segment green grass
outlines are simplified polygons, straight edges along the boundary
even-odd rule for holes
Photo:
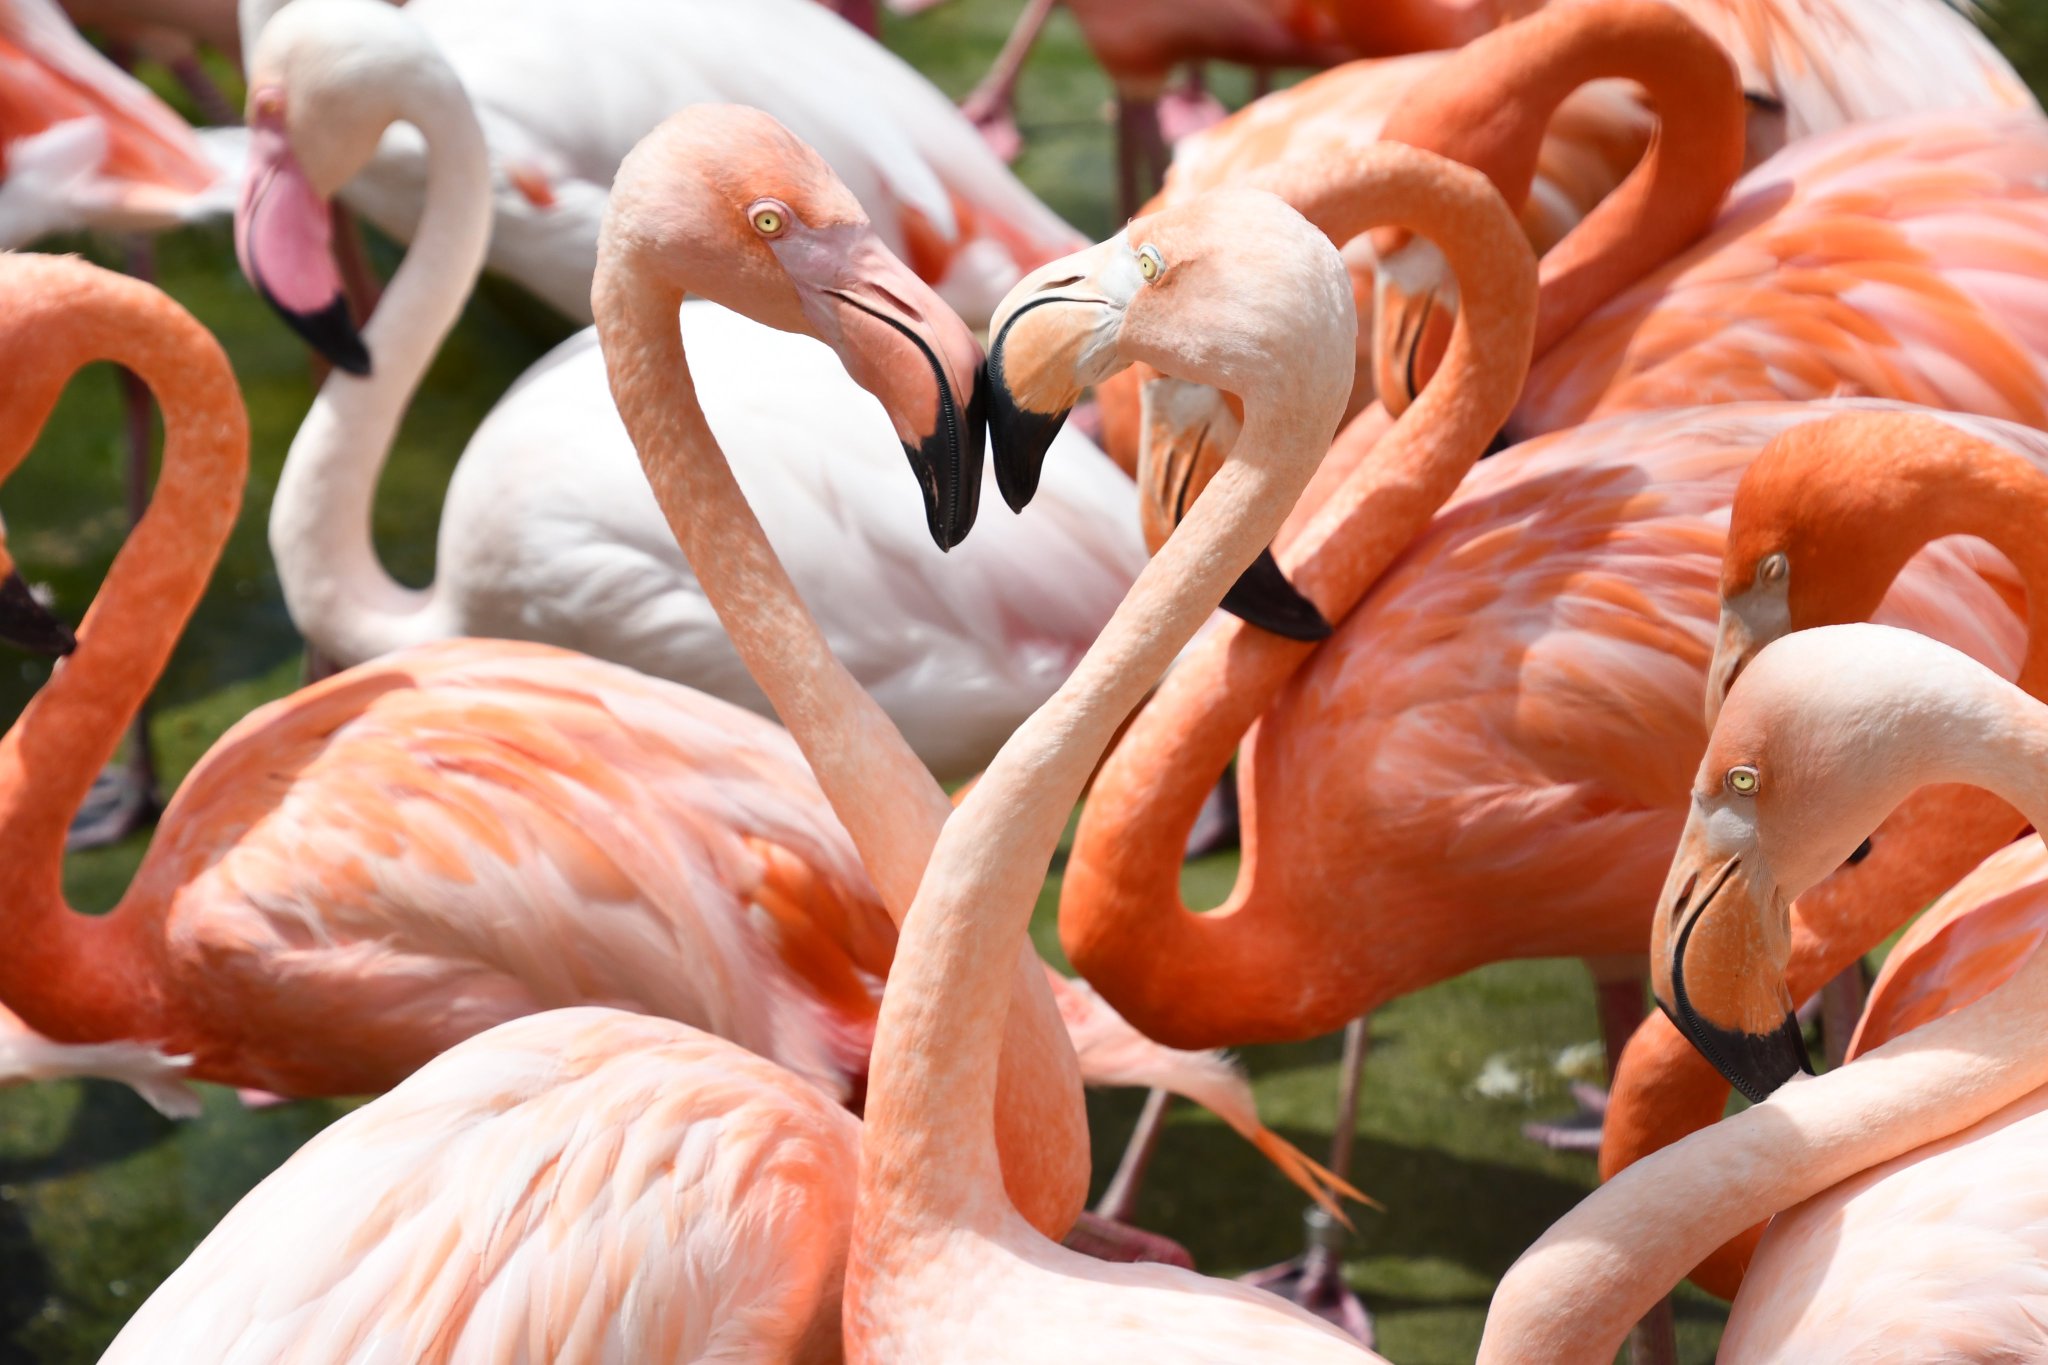
[[[1401,1365],[1450,1365],[1473,1358],[1491,1288],[1514,1255],[1594,1184],[1591,1161],[1538,1151],[1519,1137],[1524,1121],[1565,1110],[1568,1072],[1584,1065],[1596,1030],[1584,971],[1572,962],[1495,965],[1395,1003],[1374,1018],[1355,1179],[1388,1207],[1362,1211],[1347,1273],[1379,1311],[1382,1350]],[[0,1362],[90,1362],[139,1303],[247,1188],[348,1105],[329,1101],[248,1112],[227,1092],[210,1088],[203,1118],[173,1126],[116,1085],[81,1081],[0,1091]],[[250,407],[254,442],[249,498],[219,572],[156,694],[155,739],[169,778],[178,779],[236,718],[295,685],[300,655],[268,558],[263,529],[283,452],[311,395],[304,352],[256,300],[235,269],[225,230],[178,233],[158,243],[158,278],[228,346]],[[376,532],[387,563],[408,582],[430,576],[437,511],[455,458],[478,420],[513,378],[565,330],[514,289],[490,285],[476,297],[415,402],[384,480]],[[31,578],[51,583],[68,618],[81,614],[123,534],[116,379],[103,365],[74,382],[32,456],[3,491],[12,548]],[[1286,1258],[1300,1248],[1300,1198],[1216,1119],[1178,1106],[1140,1209],[1141,1221],[1186,1243],[1206,1270],[1232,1274]],[[1030,147],[1019,174],[1060,212],[1091,235],[1111,227],[1107,86],[1061,14],[1022,85],[1021,112]],[[1266,1121],[1316,1155],[1331,1128],[1337,1039],[1245,1050]],[[889,40],[951,93],[962,94],[984,70],[1016,7],[1014,0],[959,0],[915,21],[889,23]],[[67,860],[66,891],[82,910],[114,905],[147,845],[147,838]],[[2006,0],[1992,9],[1993,31],[2037,85],[2048,72],[2048,9],[2036,0]],[[1106,1179],[1141,1101],[1132,1093],[1091,1096],[1098,1185]],[[1691,1293],[1680,1304],[1682,1357],[1690,1365],[1712,1359],[1722,1308]],[[12,717],[47,670],[0,660],[0,717]],[[1218,901],[1237,867],[1227,856],[1189,868],[1186,891],[1196,904]],[[1056,961],[1057,871],[1045,890],[1033,932]],[[59,243],[118,264],[108,243]],[[1245,97],[1243,78],[1217,73],[1226,100]],[[376,246],[387,273],[394,253]]]

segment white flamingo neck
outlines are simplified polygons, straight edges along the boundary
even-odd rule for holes
[[[1013,1214],[1003,1199],[993,1143],[995,1054],[1004,1021],[1005,983],[1058,839],[1094,768],[1121,725],[1277,529],[1327,445],[1338,409],[1317,429],[1313,419],[1282,424],[1263,408],[1250,411],[1239,451],[1292,449],[1309,457],[1227,463],[1138,580],[1068,680],[1008,741],[942,833],[904,927],[872,1050],[855,1255],[900,1251],[918,1235],[965,1226],[987,1235]]]
[[[427,146],[427,177],[423,211],[412,243],[362,333],[374,370],[366,378],[331,372],[292,442],[273,504],[268,536],[291,617],[308,640],[348,665],[455,633],[431,590],[409,589],[390,577],[379,560],[370,530],[378,482],[410,400],[480,275],[493,221],[488,145],[460,85],[452,81],[406,91],[406,121],[417,127]]]

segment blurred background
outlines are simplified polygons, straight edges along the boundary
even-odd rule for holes
[[[1593,1158],[1545,1151],[1521,1137],[1523,1123],[1568,1111],[1570,1082],[1600,1078],[1598,1035],[1584,969],[1573,961],[1498,965],[1398,1001],[1374,1017],[1353,1178],[1387,1210],[1359,1209],[1346,1271],[1378,1315],[1379,1350],[1401,1365],[1452,1365],[1472,1359],[1492,1286],[1516,1254],[1595,1183]],[[0,1090],[0,1362],[92,1362],[132,1312],[236,1199],[350,1103],[305,1101],[254,1111],[212,1086],[203,1119],[174,1125],[119,1085],[85,1080]],[[235,719],[298,685],[302,656],[270,563],[264,529],[283,453],[312,397],[305,351],[241,278],[226,225],[157,238],[156,278],[227,346],[250,409],[253,446],[249,490],[234,540],[156,695],[154,733],[167,791]],[[412,406],[383,482],[375,529],[385,564],[410,583],[431,578],[435,525],[449,473],[475,425],[520,372],[572,329],[515,287],[487,276]],[[50,585],[62,616],[78,620],[126,531],[118,377],[99,365],[78,377],[4,498],[10,546],[29,580]],[[1180,1105],[1153,1167],[1138,1221],[1184,1243],[1207,1273],[1231,1275],[1286,1259],[1301,1248],[1300,1196],[1211,1115]],[[1093,239],[1113,228],[1109,88],[1064,11],[1057,11],[1023,78],[1018,104],[1027,149],[1015,169],[1032,191]],[[1024,0],[954,0],[912,20],[883,20],[888,45],[957,98],[987,69]],[[1338,1039],[1246,1051],[1265,1121],[1313,1155],[1328,1145]],[[2048,0],[1994,0],[1978,19],[2045,101],[2048,97]],[[66,890],[77,908],[98,912],[115,904],[147,845],[148,835],[68,860]],[[1137,1091],[1090,1097],[1100,1191],[1143,1100]],[[1678,1301],[1679,1340],[1686,1365],[1712,1360],[1725,1307],[1689,1289]],[[44,664],[0,656],[0,716],[10,721],[47,672]],[[1190,864],[1185,877],[1190,905],[1215,904],[1235,877],[1235,853]],[[44,244],[119,267],[123,243],[78,237]],[[1052,924],[1058,865],[1035,926],[1042,952],[1064,966]],[[1248,74],[1218,67],[1210,89],[1233,108],[1251,95]],[[388,276],[399,252],[372,233],[371,259]],[[175,85],[153,80],[160,93],[191,115]],[[238,97],[233,72],[213,72]]]

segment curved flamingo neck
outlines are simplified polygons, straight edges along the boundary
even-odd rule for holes
[[[2014,1042],[2037,1038],[2048,1010],[2048,953],[2035,952],[2010,981],[1973,1003],[1817,1079],[1793,1081],[1769,1099],[1634,1164],[1561,1219],[1519,1260],[1495,1293],[1479,1358],[1481,1365],[1610,1359],[1633,1323],[1704,1256],[1743,1230],[1870,1167],[1970,1126],[2048,1082],[2048,1049]],[[1924,783],[1972,782],[2020,810],[2038,829],[2048,816],[2048,710],[1981,669],[1966,677],[1944,676],[1940,702],[1905,702],[1885,747],[1897,757],[1882,775],[1877,804],[1901,800]]]
[[[993,1236],[1012,1215],[1001,1195],[991,1138],[994,1098],[990,1064],[1004,1018],[1002,982],[1069,814],[1118,728],[1272,535],[1306,482],[1342,409],[1344,384],[1333,383],[1321,406],[1251,409],[1239,449],[1287,453],[1283,459],[1227,463],[1161,552],[1150,562],[1066,683],[1006,743],[940,838],[909,916],[877,1024],[863,1134],[861,1186],[851,1263],[870,1279],[913,1256],[921,1239],[962,1228]]]
[[[1789,590],[1795,627],[1869,619],[1912,556],[1934,540],[1956,535],[1979,536],[2004,554],[2019,571],[2026,590],[2028,641],[2017,684],[2033,697],[2048,699],[2048,545],[2040,529],[2048,523],[2048,472],[2000,445],[1921,414],[1868,413],[1795,428],[1779,437],[1772,477],[1782,496],[1804,500],[1792,504],[1793,534],[1827,542],[1830,551],[1814,565],[1821,578],[1811,591],[1796,578]]]
[[[374,368],[362,378],[336,370],[326,379],[291,445],[272,508],[268,535],[290,615],[307,638],[344,663],[355,663],[457,632],[431,589],[421,591],[399,584],[383,567],[372,538],[373,509],[379,480],[409,403],[481,272],[493,220],[488,148],[473,110],[452,72],[439,63],[406,74],[429,76],[403,88],[403,119],[418,128],[427,146],[427,176],[423,212],[409,249],[362,334]]]
[[[1256,846],[1249,842],[1233,894],[1217,912],[1189,913],[1178,895],[1181,853],[1204,799],[1255,722],[1315,648],[1231,620],[1213,632],[1165,679],[1098,773],[1069,860],[1059,913],[1063,946],[1078,969],[1142,1032],[1175,1047],[1300,1035],[1279,1019],[1291,1009],[1320,1018],[1330,1007],[1301,976],[1299,946],[1276,932],[1263,898]],[[1326,458],[1353,471],[1288,542],[1283,556],[1288,576],[1334,623],[1343,619],[1442,506],[1511,412],[1527,369],[1535,307],[1535,271],[1516,219],[1481,177],[1396,145],[1383,144],[1351,163],[1287,169],[1260,179],[1340,244],[1377,224],[1397,224],[1432,239],[1441,249],[1465,299],[1440,372],[1384,436],[1370,409],[1347,426]],[[1254,984],[1280,972],[1300,984],[1287,1003]],[[1368,460],[1352,447],[1379,436]]]
[[[93,360],[109,359],[140,375],[161,404],[166,431],[160,475],[147,511],[121,548],[77,633],[79,644],[0,740],[0,901],[8,918],[7,949],[0,953],[0,996],[35,1029],[66,1042],[157,1036],[162,1012],[143,947],[123,910],[102,918],[76,915],[64,902],[61,883],[65,835],[95,776],[114,753],[201,597],[239,509],[246,470],[247,421],[228,362],[213,338],[183,310],[148,286],[62,257],[4,257],[0,279],[7,301],[0,337],[0,373],[7,374],[5,415],[0,417],[0,480],[23,459],[72,373]]]
[[[656,285],[651,271],[601,251],[592,300],[613,394],[665,517],[741,658],[802,750],[833,809],[847,829],[892,918],[901,924],[953,807],[889,718],[834,656],[759,524],[705,419],[688,367],[678,320],[684,290]],[[1003,998],[1012,1001],[999,1070],[1003,1117],[1002,1162],[1016,1204],[1036,1227],[1057,1238],[1071,1226],[1086,1198],[1090,1153],[1078,1065],[1038,961],[1028,943],[1010,942],[1007,949],[1016,974]]]
[[[1486,172],[1517,210],[1528,200],[1548,121],[1572,91],[1593,80],[1621,77],[1641,84],[1659,124],[1644,157],[1616,189],[1545,255],[1541,264],[1542,293],[1535,334],[1535,353],[1541,355],[1601,304],[1694,241],[1708,227],[1741,171],[1747,112],[1736,68],[1717,43],[1677,9],[1658,0],[1589,0],[1582,4],[1556,5],[1472,43],[1448,58],[1433,80],[1419,84],[1390,115],[1381,136],[1435,151]]]

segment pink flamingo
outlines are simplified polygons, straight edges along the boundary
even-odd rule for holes
[[[1989,1203],[2032,1204],[2038,1159],[2017,1167],[2016,1144],[2038,1149],[2040,1091],[2048,1082],[2048,1053],[2037,1044],[2048,1001],[2048,956],[2035,952],[2010,979],[1980,999],[1817,1079],[1806,1078],[1625,1170],[1552,1227],[1512,1268],[1495,1293],[1479,1358],[1483,1365],[1563,1365],[1611,1358],[1629,1324],[1702,1256],[1755,1221],[1798,1206],[1776,1251],[1767,1246],[1745,1283],[1721,1351],[1723,1360],[1854,1360],[1904,1353],[1912,1359],[2013,1359],[2039,1352],[2039,1316],[2010,1310],[2040,1280],[2038,1231],[2003,1245],[1990,1298],[1978,1298],[1950,1280],[1973,1227],[1995,1240],[2025,1212]],[[2039,825],[2048,818],[2041,777],[2048,764],[2048,707],[1965,656],[1921,635],[1874,625],[1837,625],[1795,632],[1763,649],[1729,693],[1694,785],[1692,810],[1657,915],[1675,921],[1678,943],[1699,923],[1747,924],[1758,946],[1783,935],[1785,904],[1840,865],[1887,812],[1922,785],[1963,782],[1992,791]],[[1823,1276],[1814,1236],[1821,1229],[1837,1272]],[[1997,1200],[1958,1203],[1963,1188],[1996,1191]],[[1759,980],[1756,1000],[1773,1000],[1776,983]]]
[[[1161,1265],[1100,1268],[1034,1233],[1003,1194],[993,1144],[993,1069],[1005,1014],[998,995],[1048,862],[1076,798],[1119,725],[1267,542],[1325,451],[1348,396],[1355,317],[1343,264],[1326,239],[1273,197],[1234,189],[1133,222],[1124,234],[1028,276],[999,313],[990,358],[998,471],[1021,456],[1028,483],[1044,434],[1087,385],[1140,358],[1169,374],[1227,387],[1245,397],[1246,433],[1202,500],[1140,576],[1103,635],[1060,689],[1004,747],[941,835],[904,925],[902,953],[878,1023],[844,1311],[846,1354],[851,1362],[1173,1359],[1361,1362],[1379,1359],[1330,1325],[1272,1295]],[[1390,186],[1415,192],[1435,168],[1391,147],[1377,160]]]

